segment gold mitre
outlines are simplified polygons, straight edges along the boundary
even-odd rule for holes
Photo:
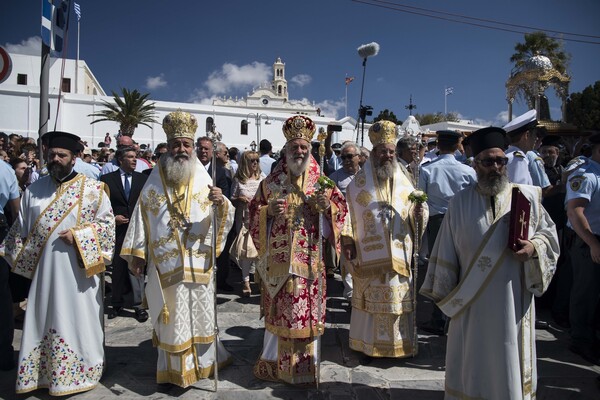
[[[167,137],[167,141],[177,138],[188,138],[194,141],[195,139],[195,135],[198,125],[196,118],[190,113],[185,112],[178,110],[168,114],[163,120],[162,125]]]
[[[282,129],[287,142],[296,139],[301,139],[305,140],[310,143],[314,135],[316,129],[314,123],[310,118],[301,115],[297,115],[287,119],[284,124]]]
[[[374,147],[380,144],[396,144],[397,138],[397,131],[396,126],[393,122],[384,120],[380,120],[372,125],[369,129],[369,138],[373,146]]]

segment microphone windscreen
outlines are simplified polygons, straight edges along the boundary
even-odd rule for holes
[[[362,45],[357,49],[358,53],[359,56],[364,59],[372,56],[376,56],[378,53],[380,48],[379,44],[375,42],[373,42],[366,44]]]

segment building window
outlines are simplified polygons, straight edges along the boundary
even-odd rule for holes
[[[63,78],[62,82],[62,86],[61,91],[64,93],[70,93],[71,91],[71,82],[70,78]]]
[[[206,132],[208,133],[213,131],[214,121],[215,120],[211,117],[208,117],[206,120]]]
[[[17,74],[17,84],[20,85],[27,85],[27,75],[25,74]]]
[[[278,95],[281,96],[282,94],[282,87],[280,84],[278,87]]]
[[[241,123],[240,134],[243,135],[248,135],[248,121],[244,119]]]

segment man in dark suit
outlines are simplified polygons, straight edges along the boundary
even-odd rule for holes
[[[216,186],[221,189],[224,196],[230,199],[230,193],[232,182],[228,176],[225,167],[218,165],[212,166],[213,152],[213,144],[209,137],[200,137],[197,141],[196,149],[198,158],[212,178],[213,168],[215,166],[216,178]],[[229,270],[229,250],[235,236],[235,230],[233,227],[228,235],[225,247],[220,255],[217,259],[217,289],[230,292],[233,291],[233,287],[227,283],[227,279]]]
[[[134,310],[136,319],[140,322],[145,322],[148,318],[148,313],[141,306],[144,287],[144,276],[136,277],[128,271],[128,263],[119,256],[132,213],[136,204],[141,190],[149,176],[135,171],[136,165],[136,150],[132,147],[126,147],[117,150],[115,157],[119,164],[119,169],[115,171],[101,176],[100,180],[106,183],[110,191],[110,199],[115,217],[116,228],[115,241],[115,250],[112,265],[112,293],[111,306],[108,311],[108,318],[113,319],[121,313],[124,304],[123,295],[131,288],[133,295]]]

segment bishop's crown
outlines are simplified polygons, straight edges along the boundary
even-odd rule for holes
[[[299,115],[297,115],[287,119],[284,124],[282,129],[287,142],[296,139],[303,139],[310,143],[314,135],[316,129],[315,125],[311,119],[307,117]]]
[[[396,144],[397,138],[397,131],[396,124],[390,121],[385,120],[381,120],[370,126],[369,132],[369,138],[373,146],[374,147],[380,144]]]
[[[190,113],[179,110],[168,114],[163,120],[162,125],[167,137],[168,141],[178,138],[188,138],[194,141],[195,139],[195,135],[198,125],[196,118]]]

